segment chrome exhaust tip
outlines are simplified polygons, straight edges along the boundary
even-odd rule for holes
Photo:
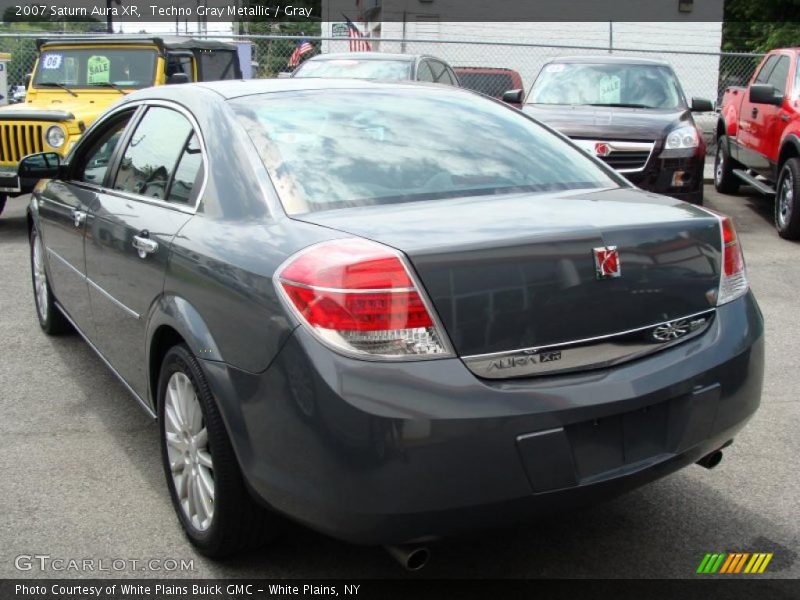
[[[707,469],[712,469],[716,467],[721,461],[723,457],[723,454],[721,450],[717,450],[700,459],[695,463]]]
[[[418,571],[425,567],[430,557],[430,552],[428,548],[424,546],[410,545],[385,546],[389,554],[408,571]]]

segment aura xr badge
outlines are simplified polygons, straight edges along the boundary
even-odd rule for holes
[[[607,246],[593,249],[596,271],[596,275],[598,279],[605,279],[619,277],[621,274],[621,265],[617,246]]]

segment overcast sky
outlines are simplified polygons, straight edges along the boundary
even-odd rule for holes
[[[135,22],[115,23],[114,26],[115,31],[120,31],[120,27],[124,33],[134,34],[142,32],[157,34],[176,34],[176,25],[173,20],[172,22]],[[210,20],[207,25],[209,35],[228,35],[232,33],[234,24],[233,22],[214,22]],[[178,20],[179,31],[182,35],[188,28],[189,35],[198,33],[198,24],[196,20]]]

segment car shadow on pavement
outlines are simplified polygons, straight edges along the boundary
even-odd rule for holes
[[[696,476],[683,472],[596,507],[538,521],[524,523],[512,529],[494,531],[466,538],[454,539],[431,545],[432,557],[428,566],[418,573],[408,573],[380,548],[358,547],[336,541],[296,525],[289,525],[281,539],[266,549],[220,563],[204,562],[210,577],[234,577],[480,578],[692,578],[705,553],[722,551],[775,552],[768,574],[779,577],[795,576],[797,555],[782,529],[757,513],[743,508]]]
[[[736,195],[740,197],[744,200],[747,207],[751,209],[752,213],[761,217],[772,227],[774,227],[774,198],[759,194],[755,189],[748,186],[743,186]]]
[[[7,242],[18,241],[27,238],[27,222],[25,214],[20,215],[16,214],[8,215],[0,215],[0,240]]]

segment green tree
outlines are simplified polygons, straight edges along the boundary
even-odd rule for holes
[[[0,52],[11,53],[11,60],[7,66],[9,91],[13,86],[24,84],[25,75],[33,70],[37,54],[36,37],[46,37],[52,33],[105,32],[105,24],[91,17],[69,17],[54,19],[47,16],[28,16],[23,19],[15,15],[15,10],[12,6],[4,11],[0,25],[0,34],[4,34],[0,39]]]
[[[793,47],[800,46],[800,0],[726,0],[724,11],[723,36],[723,50],[741,52],[766,52],[779,47]]]

